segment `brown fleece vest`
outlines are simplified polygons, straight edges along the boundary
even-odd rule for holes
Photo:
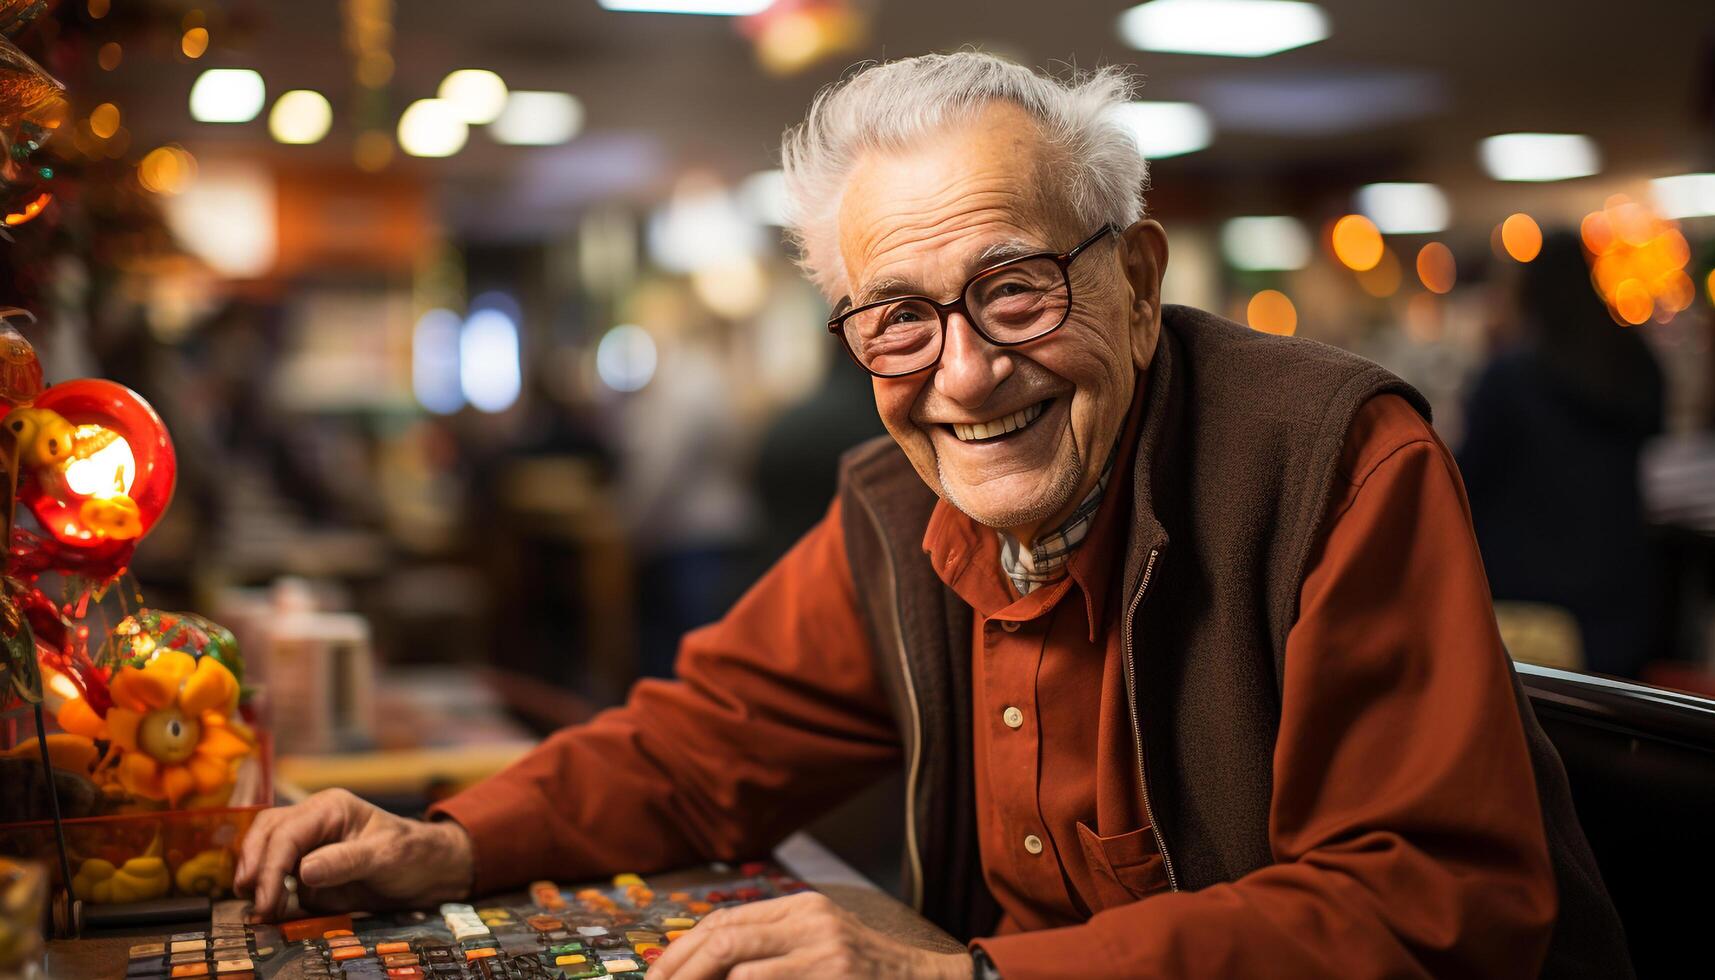
[[[1136,702],[1151,806],[1180,890],[1233,881],[1272,862],[1268,818],[1285,648],[1352,418],[1367,400],[1385,392],[1402,396],[1428,419],[1430,407],[1414,389],[1375,364],[1325,344],[1263,335],[1196,309],[1167,305],[1149,383],[1131,486],[1135,500],[1126,549],[1122,614],[1129,616],[1136,661]],[[936,498],[890,438],[851,450],[842,464],[840,489],[846,545],[873,650],[897,717],[907,760],[905,895],[923,914],[963,939],[992,928],[997,910],[982,880],[974,806],[970,672],[972,612],[936,575],[920,545]],[[1515,678],[1558,884],[1560,912],[1543,975],[1629,977],[1624,936],[1574,812],[1564,770]],[[1152,554],[1156,560],[1141,601],[1134,601]]]

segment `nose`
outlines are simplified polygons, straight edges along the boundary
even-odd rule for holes
[[[983,404],[995,388],[1013,372],[1013,361],[1005,351],[987,342],[960,313],[949,314],[941,359],[934,373],[933,382],[937,393],[967,408],[975,408]]]

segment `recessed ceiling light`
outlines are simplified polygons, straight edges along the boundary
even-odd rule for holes
[[[1364,186],[1357,193],[1358,210],[1373,221],[1383,234],[1429,234],[1445,230],[1449,220],[1449,206],[1446,196],[1437,185],[1426,183],[1377,183]]]
[[[1535,133],[1509,133],[1489,137],[1481,141],[1479,149],[1481,162],[1489,175],[1497,180],[1538,182],[1570,179],[1597,174],[1600,169],[1599,155],[1593,140],[1581,134]]]
[[[1276,271],[1301,269],[1309,264],[1312,250],[1310,236],[1301,222],[1291,216],[1248,216],[1233,218],[1226,222],[1221,231],[1222,252],[1235,268],[1245,271]]]
[[[251,121],[260,113],[266,97],[265,85],[261,76],[253,69],[206,69],[194,83],[189,96],[190,113],[195,121],[213,123],[242,123]]]
[[[687,14],[728,16],[747,16],[759,13],[772,6],[776,0],[597,0],[601,7],[610,11]]]
[[[1659,178],[1651,181],[1652,193],[1659,210],[1664,217],[1676,219],[1715,215],[1715,173],[1692,173]]]
[[[1285,0],[1153,0],[1121,13],[1117,31],[1125,42],[1139,50],[1241,57],[1262,57],[1321,41],[1331,34],[1326,13],[1314,3]]]
[[[1158,159],[1190,153],[1207,147],[1213,139],[1213,128],[1206,113],[1194,103],[1180,102],[1134,102],[1114,107],[1112,111],[1114,120],[1132,134],[1145,158]]]

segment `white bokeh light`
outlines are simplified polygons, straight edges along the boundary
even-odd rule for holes
[[[621,392],[635,392],[647,385],[654,375],[657,364],[657,349],[652,337],[642,327],[631,324],[622,324],[614,327],[603,336],[597,347],[596,364],[598,376],[611,389]]]
[[[256,119],[266,101],[266,87],[260,74],[250,69],[219,68],[205,70],[192,86],[189,98],[190,113],[196,121],[208,123],[243,123]]]
[[[305,145],[317,143],[326,136],[331,127],[333,117],[330,103],[321,93],[311,90],[299,89],[283,93],[275,103],[269,115],[270,134],[280,143],[292,145]]]
[[[1372,220],[1383,234],[1432,234],[1445,230],[1450,221],[1450,206],[1445,194],[1436,184],[1389,182],[1371,184],[1361,187],[1356,194],[1358,211]]]
[[[451,414],[462,408],[465,402],[460,376],[460,340],[461,320],[457,314],[448,309],[431,309],[420,318],[414,328],[412,342],[412,374],[413,394],[424,409],[437,414]]]
[[[584,111],[581,102],[568,93],[545,91],[513,91],[508,95],[503,109],[490,125],[490,133],[497,142],[514,145],[553,145],[567,142],[577,135],[583,125]]]
[[[437,93],[440,99],[451,104],[467,124],[477,125],[493,122],[505,108],[508,98],[508,89],[503,79],[495,72],[483,69],[461,69],[449,73],[442,82]]]
[[[1144,158],[1152,160],[1182,155],[1206,148],[1213,140],[1213,127],[1206,112],[1196,104],[1183,102],[1149,102],[1145,101],[1116,106],[1111,110],[1113,120],[1132,134]]]
[[[423,99],[412,103],[400,117],[397,133],[399,144],[404,151],[412,156],[435,158],[452,156],[462,149],[468,137],[468,126],[451,104],[439,99]]]
[[[478,410],[491,413],[504,411],[518,400],[522,385],[519,328],[513,317],[500,309],[486,308],[472,313],[462,327],[459,346],[459,372],[460,386],[466,401]]]

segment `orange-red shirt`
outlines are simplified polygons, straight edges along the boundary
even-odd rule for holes
[[[1400,398],[1382,395],[1364,406],[1349,433],[1323,538],[1300,594],[1300,619],[1288,637],[1269,833],[1277,862],[1237,881],[1192,892],[1160,892],[1159,856],[1138,796],[1111,590],[1118,557],[1099,543],[1122,535],[1092,531],[1066,580],[1017,600],[998,564],[995,535],[942,507],[925,537],[941,575],[976,608],[973,712],[984,875],[1005,913],[999,935],[978,940],[1008,980],[1036,977],[1534,975],[1546,950],[1556,896],[1530,765],[1462,489],[1450,455],[1426,423]],[[439,806],[473,836],[479,892],[547,875],[568,879],[758,854],[837,800],[899,763],[898,735],[871,658],[850,578],[837,506],[719,622],[685,637],[675,681],[641,681],[627,704],[553,736],[513,768]],[[1117,468],[1098,521],[1125,522],[1129,467]]]
[[[1134,752],[1114,589],[1132,500],[1127,481],[1136,444],[1136,423],[1144,401],[1141,385],[1118,445],[1108,487],[1085,537],[1067,565],[1065,577],[1021,596],[1003,569],[998,535],[943,500],[935,506],[922,543],[941,579],[973,608],[972,698],[975,799],[985,881],[1002,908],[1001,934],[1074,924],[1099,910],[1168,886],[1142,803],[1136,765],[1112,765]]]

